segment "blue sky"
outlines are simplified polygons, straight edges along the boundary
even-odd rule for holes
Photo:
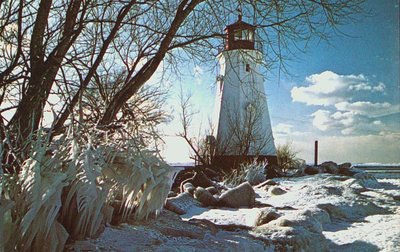
[[[358,22],[340,27],[341,34],[333,34],[329,43],[322,41],[312,41],[305,54],[297,54],[297,58],[288,62],[288,75],[282,75],[279,81],[276,72],[267,72],[265,84],[276,146],[289,142],[297,152],[299,157],[312,163],[314,140],[318,140],[320,146],[319,161],[333,160],[339,162],[347,162],[362,163],[367,162],[400,163],[400,133],[399,26],[399,0],[368,0],[364,7],[372,13],[366,17],[360,16]],[[200,112],[194,120],[192,130],[193,136],[197,136],[199,125],[204,129],[208,124],[207,119],[212,112],[215,92],[214,88],[215,74],[204,71],[202,67],[191,66],[192,73],[181,80],[187,92],[193,92],[192,104]],[[173,137],[168,137],[164,154],[168,161],[188,161],[187,147],[184,142]],[[165,130],[166,134],[172,136],[179,131],[179,123],[175,119]],[[172,99],[171,106],[176,107],[176,100]]]

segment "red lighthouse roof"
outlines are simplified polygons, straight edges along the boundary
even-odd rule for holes
[[[255,26],[252,25],[241,20],[241,16],[239,14],[239,18],[238,21],[229,25],[225,28],[226,37],[225,50],[246,49],[250,49],[254,50],[255,49],[254,42]]]

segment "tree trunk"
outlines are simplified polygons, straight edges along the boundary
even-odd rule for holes
[[[17,144],[23,143],[29,136],[33,132],[38,129],[43,110],[58,71],[67,52],[83,28],[83,18],[85,14],[85,9],[81,14],[80,26],[75,30],[76,20],[81,6],[82,0],[78,1],[72,1],[69,5],[66,14],[65,23],[63,29],[63,33],[58,44],[48,56],[45,62],[45,49],[43,41],[45,36],[45,32],[52,3],[50,0],[42,0],[39,6],[38,12],[32,33],[31,40],[30,51],[31,73],[26,92],[23,95],[16,112],[12,118],[9,125],[12,130],[17,135]]]

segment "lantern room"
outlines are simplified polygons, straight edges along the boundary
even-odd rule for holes
[[[239,15],[238,21],[234,23],[227,26],[225,30],[226,36],[225,50],[245,49],[249,49],[254,50],[255,48],[254,36],[255,34],[255,27],[241,20],[241,16]]]

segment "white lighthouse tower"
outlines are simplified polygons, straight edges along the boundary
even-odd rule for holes
[[[226,35],[225,48],[218,56],[220,68],[220,74],[217,78],[218,82],[215,112],[216,148],[216,155],[214,159],[214,163],[223,167],[232,166],[244,161],[249,161],[256,157],[260,160],[267,159],[269,163],[276,163],[276,150],[272,133],[271,125],[264,85],[264,79],[261,72],[262,53],[255,46],[255,27],[241,20],[241,16],[239,14],[239,21],[227,26],[225,30]]]

